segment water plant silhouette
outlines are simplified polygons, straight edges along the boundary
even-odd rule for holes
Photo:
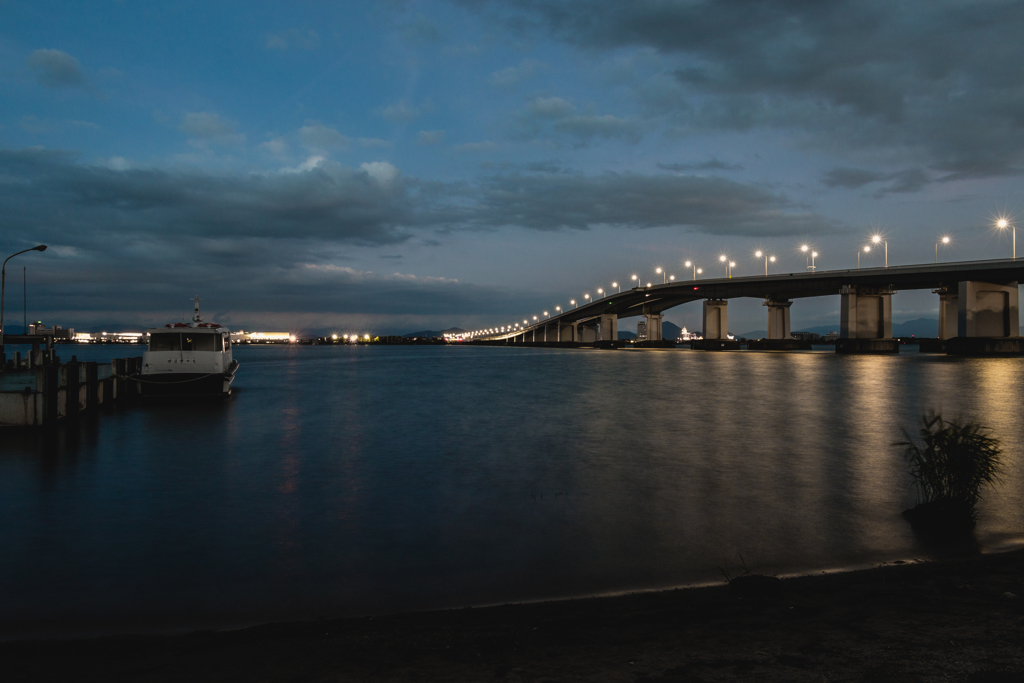
[[[903,429],[906,440],[893,444],[901,447],[919,496],[919,505],[903,513],[913,525],[927,531],[969,531],[974,528],[977,518],[976,504],[982,499],[981,489],[985,486],[992,486],[999,481],[1002,451],[998,440],[990,435],[987,427],[971,421],[962,421],[959,417],[945,421],[940,412],[930,411],[921,418],[920,445]]]

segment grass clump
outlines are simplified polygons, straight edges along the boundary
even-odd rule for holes
[[[906,440],[894,444],[902,447],[920,502],[915,508],[904,512],[912,524],[926,530],[941,531],[971,530],[975,527],[977,516],[976,505],[982,498],[981,488],[991,486],[999,481],[1002,452],[998,439],[989,435],[989,430],[982,425],[957,418],[945,420],[940,413],[931,411],[921,418],[920,445],[903,429]]]

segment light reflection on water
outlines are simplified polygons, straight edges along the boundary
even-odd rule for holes
[[[914,502],[895,442],[930,407],[984,421],[1004,443],[1009,465],[1002,485],[983,502],[977,536],[984,550],[1022,542],[1024,509],[1020,412],[1024,359],[954,359],[922,355],[842,357],[831,353],[709,353],[672,350],[602,352],[581,349],[292,347],[236,348],[241,367],[236,396],[227,402],[133,407],[91,417],[54,435],[3,432],[0,459],[0,633],[69,632],[227,625],[275,619],[360,614],[587,594],[715,581],[720,566],[738,567],[740,555],[758,573],[790,573],[928,556],[899,513]],[[81,348],[79,358],[135,355],[119,347]]]

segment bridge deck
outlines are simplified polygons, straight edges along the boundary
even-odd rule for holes
[[[1024,281],[1024,258],[931,264],[923,264],[847,270],[809,272],[680,281],[637,288],[609,295],[512,333],[489,335],[481,338],[499,339],[514,336],[533,329],[560,322],[570,324],[595,318],[603,314],[613,314],[621,318],[658,313],[689,302],[706,299],[767,298],[778,300],[837,295],[843,286],[850,285],[865,287],[890,287],[896,290],[937,289],[944,287],[956,287],[960,281],[980,281],[1001,284]]]

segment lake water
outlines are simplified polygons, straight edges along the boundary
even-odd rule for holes
[[[892,357],[838,356],[829,351],[708,353],[683,350],[565,350],[514,348],[263,346],[235,348],[240,367],[234,396],[224,402],[142,405],[101,412],[55,434],[0,431],[0,636],[233,626],[280,619],[360,615],[597,594],[721,581],[720,566],[737,573],[741,561],[760,574],[811,572],[930,556],[899,513],[915,502],[899,451],[892,444],[930,407],[984,421],[1003,442],[1008,466],[1002,484],[982,502],[976,537],[985,552],[1019,546],[1024,542],[1023,420],[1024,359],[958,359],[909,352]],[[58,347],[63,359],[98,360],[142,354],[131,346]]]

